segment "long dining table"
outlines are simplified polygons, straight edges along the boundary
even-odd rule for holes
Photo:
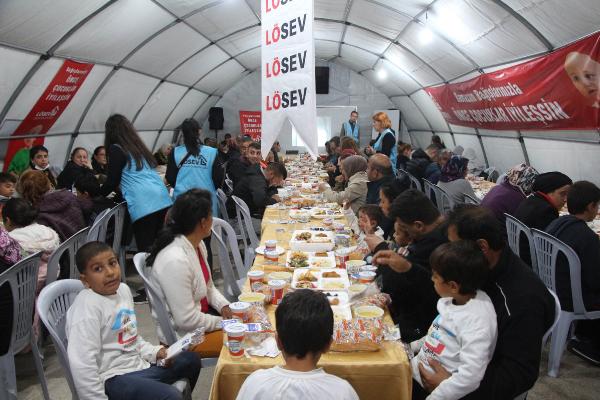
[[[344,353],[328,352],[321,357],[318,366],[327,372],[347,380],[356,391],[360,399],[387,400],[407,400],[411,398],[412,388],[412,374],[409,360],[403,344],[397,341],[384,341],[379,352],[356,352]],[[281,354],[275,358],[250,356],[236,360],[230,356],[228,350],[224,345],[215,369],[210,396],[211,400],[231,400],[235,399],[245,379],[254,371],[285,364]],[[275,208],[268,208],[264,215],[262,225],[261,246],[266,240],[277,239],[279,246],[289,249],[288,243],[294,229],[298,228],[297,224],[280,224],[281,217],[287,218],[287,215],[282,215],[282,210]],[[267,305],[266,309],[270,322],[275,326],[275,306]],[[252,269],[263,269],[264,257],[257,254]],[[386,312],[383,323],[393,324],[390,315]],[[310,220],[310,226],[322,225],[321,220]],[[249,292],[250,288],[247,281],[242,292]]]

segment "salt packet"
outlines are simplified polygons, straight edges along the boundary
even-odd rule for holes
[[[205,327],[200,327],[189,333],[184,336],[176,342],[167,348],[167,356],[163,359],[157,360],[157,366],[164,367],[167,361],[174,358],[181,353],[188,350],[192,347],[201,343],[204,341]]]

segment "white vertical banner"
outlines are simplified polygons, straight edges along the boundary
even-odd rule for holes
[[[261,150],[263,157],[266,157],[284,124],[289,119],[306,145],[309,153],[316,159],[318,152],[318,143],[316,110],[315,63],[313,32],[314,11],[313,0],[261,0],[261,20],[262,100],[262,127]]]

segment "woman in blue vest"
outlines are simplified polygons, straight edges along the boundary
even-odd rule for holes
[[[209,146],[203,145],[200,139],[200,125],[194,118],[188,118],[179,126],[183,137],[184,144],[176,147],[169,155],[165,179],[169,185],[175,189],[172,197],[176,198],[190,189],[203,189],[211,192],[212,206],[212,215],[216,217],[219,215],[216,193],[216,189],[221,187],[224,179],[224,171],[223,166],[218,156],[218,150]]]
[[[387,155],[390,159],[392,166],[395,166],[397,161],[397,148],[395,135],[391,129],[391,121],[385,112],[378,112],[372,116],[374,130],[375,129],[379,134],[373,144],[365,149],[365,153],[369,156],[376,153],[381,153]]]
[[[139,251],[149,251],[158,233],[163,227],[166,214],[172,202],[165,184],[154,169],[157,164],[152,154],[143,143],[130,121],[122,115],[114,114],[108,118],[105,124],[105,145],[108,160],[107,179],[101,190],[103,197],[120,187],[127,204],[130,217],[132,221],[136,244]]]

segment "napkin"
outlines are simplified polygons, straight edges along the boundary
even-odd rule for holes
[[[278,348],[274,337],[270,336],[262,342],[260,344],[246,349],[247,353],[253,356],[268,357],[274,358],[278,356],[280,352]]]

